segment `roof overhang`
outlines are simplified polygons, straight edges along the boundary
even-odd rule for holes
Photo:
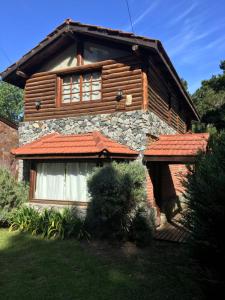
[[[196,159],[196,156],[178,156],[172,155],[174,156],[144,156],[144,161],[149,162],[158,162],[173,163],[194,163]]]
[[[126,146],[119,143],[103,135],[99,132],[95,131],[90,133],[83,134],[69,135],[64,135],[57,133],[50,134],[42,137],[35,141],[24,145],[16,149],[12,149],[11,153],[15,155],[16,158],[25,160],[58,159],[99,159],[103,160],[110,159],[136,159],[139,153],[135,151]]]
[[[14,129],[17,130],[18,130],[18,128],[17,124],[16,124],[13,122],[9,120],[2,116],[0,116],[0,122],[2,122]]]
[[[201,152],[206,152],[208,143],[209,135],[208,133],[187,133],[185,134],[166,135],[162,135],[155,141],[150,141],[147,148],[144,152],[144,160],[152,162],[183,163],[194,163],[198,154]]]
[[[148,53],[154,53],[165,68],[171,78],[187,102],[197,120],[201,120],[190,98],[182,84],[178,75],[160,41],[140,36],[136,36],[132,33],[115,30],[102,27],[78,23],[80,22],[74,22],[70,20],[67,20],[59,26],[34,48],[14,64],[9,67],[0,74],[3,80],[5,81],[23,88],[25,84],[27,77],[31,76],[38,65],[53,54],[55,50],[66,46],[73,40],[80,37],[78,35],[84,35],[88,37],[95,37],[110,41],[117,43],[131,46],[135,44],[139,46]],[[48,48],[47,56],[46,53],[46,49]],[[36,60],[33,60],[34,56]]]

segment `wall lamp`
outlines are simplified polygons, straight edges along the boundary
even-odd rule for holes
[[[40,109],[41,105],[41,100],[36,100],[35,103],[35,107],[38,111]]]
[[[122,100],[123,96],[123,91],[120,89],[118,89],[116,96],[116,100],[118,101]]]

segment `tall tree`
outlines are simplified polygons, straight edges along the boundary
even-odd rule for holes
[[[0,82],[0,115],[14,122],[16,122],[20,121],[23,117],[23,90],[19,88],[5,82],[1,81]]]
[[[225,114],[224,116],[225,110],[225,60],[220,62],[220,68],[223,74],[214,75],[208,80],[203,80],[200,88],[192,95],[192,99],[197,108],[199,113],[202,118],[202,121],[209,124],[213,124],[219,129],[225,128],[224,126],[225,122]]]

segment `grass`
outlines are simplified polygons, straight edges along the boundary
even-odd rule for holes
[[[86,243],[81,244],[74,240],[59,241],[47,240],[29,235],[15,232],[11,233],[4,229],[0,229],[0,299],[8,300],[25,299],[60,299],[67,300],[71,299],[88,300],[112,300],[165,299],[181,300],[200,299],[201,292],[194,279],[196,275],[191,262],[187,258],[184,246],[162,242],[153,244],[152,247],[140,252],[131,254],[111,247],[100,249]]]

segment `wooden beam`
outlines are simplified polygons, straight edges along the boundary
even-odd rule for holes
[[[146,111],[148,110],[148,81],[147,74],[145,70],[143,70],[142,75],[142,81],[143,97],[143,110]]]
[[[183,163],[187,163],[191,162],[191,163],[195,162],[195,156],[149,156],[145,155],[144,158],[145,161],[156,162],[165,162],[178,163],[176,162]]]
[[[56,200],[52,199],[54,200],[37,199],[30,198],[29,202],[31,203],[42,204],[46,204],[63,205],[69,205],[78,206],[87,207],[89,203],[89,202],[74,201],[62,200]]]
[[[16,71],[16,75],[17,75],[25,79],[28,79],[29,77],[27,74],[20,70],[18,70]]]

